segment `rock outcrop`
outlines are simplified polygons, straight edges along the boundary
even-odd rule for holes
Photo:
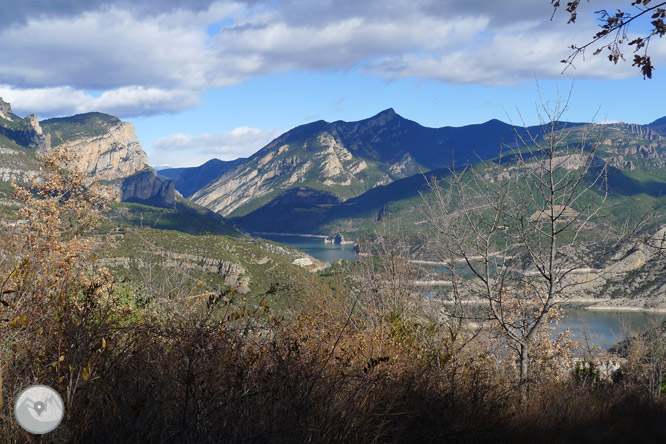
[[[9,118],[12,113],[12,111],[10,103],[4,101],[2,97],[0,97],[0,117],[10,120]]]
[[[29,170],[25,169],[15,168],[0,167],[0,182],[7,182],[22,183],[27,182],[38,174],[36,170]],[[2,155],[4,149],[0,149],[0,156]]]
[[[375,178],[381,175],[376,166],[370,167],[366,161],[355,156],[332,131],[317,127],[318,123],[314,123],[306,135],[287,133],[274,141],[246,161],[196,193],[191,197],[195,202],[218,212],[223,215],[227,215],[253,200],[259,199],[266,202],[292,188],[298,187],[309,182],[318,183],[324,191],[336,196],[341,200],[347,199],[375,186]]]
[[[173,207],[176,202],[176,195],[173,181],[169,179],[164,180],[160,179],[152,169],[145,169],[131,176],[124,178],[120,187],[121,193],[120,200],[130,202],[136,202],[159,206]]]
[[[26,136],[29,140],[29,146],[34,147],[39,151],[43,150],[47,150],[51,148],[50,137],[43,133],[42,129],[39,123],[38,117],[34,114],[31,114],[24,119],[29,128],[26,132]]]
[[[50,137],[43,132],[36,115],[32,114],[23,119],[13,114],[11,110],[11,105],[0,98],[0,118],[6,121],[0,124],[0,135],[17,145],[35,150],[46,150],[50,148]]]
[[[68,146],[77,153],[78,167],[87,174],[111,186],[114,198],[124,201],[136,202],[165,207],[173,207],[176,196],[173,181],[159,178],[149,165],[147,155],[143,150],[132,124],[102,113],[88,113],[64,118],[50,119],[43,122],[45,130],[57,146]]]
[[[121,122],[116,125],[112,126],[104,133],[100,135],[81,139],[70,140],[63,142],[77,151],[79,167],[89,175],[105,181],[111,181],[128,177],[149,168],[148,159],[136,135],[134,127],[130,122]]]
[[[160,255],[162,259],[161,266],[169,268],[177,268],[181,270],[193,270],[202,273],[214,273],[220,275],[224,280],[224,285],[228,286],[241,293],[248,293],[250,290],[250,285],[252,278],[245,268],[240,264],[215,258],[179,253],[168,251],[167,252],[161,251],[152,253]],[[150,261],[140,256],[135,256],[131,257],[118,257],[99,259],[97,265],[108,267],[118,267],[129,268],[133,267],[144,268],[151,266]]]
[[[316,133],[304,141],[299,142],[284,140],[292,143],[280,143],[278,139],[243,163],[227,173],[192,196],[194,201],[223,215],[227,215],[252,200],[262,198],[267,199],[277,191],[283,192],[310,180],[321,183],[326,189],[330,189],[343,200],[356,194],[351,191],[346,193],[345,188],[350,188],[353,184],[362,189],[369,189],[374,184],[368,183],[364,173],[368,168],[367,163],[355,157],[329,132],[324,131]]]

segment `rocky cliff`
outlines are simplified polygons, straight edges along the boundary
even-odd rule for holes
[[[159,179],[148,163],[147,155],[143,150],[135,132],[134,126],[115,117],[101,113],[87,113],[69,117],[49,119],[40,123],[36,115],[21,118],[12,113],[11,105],[0,98],[0,181],[25,181],[36,174],[38,170],[37,153],[65,145],[73,148],[77,154],[79,167],[91,177],[95,177],[110,186],[116,199],[130,200],[164,206],[172,206],[175,201],[175,192],[172,181]]]
[[[385,174],[375,165],[369,166],[365,160],[355,157],[330,131],[322,130],[315,132],[304,140],[297,140],[289,134],[274,141],[249,159],[192,196],[195,202],[226,215],[251,201],[264,202],[289,189],[311,185],[329,192],[343,200],[356,195],[374,186]]]
[[[224,285],[234,289],[242,294],[250,292],[250,284],[252,278],[243,266],[237,263],[226,261],[220,259],[173,252],[171,251],[160,251],[152,254],[160,256],[159,263],[161,267],[173,269],[178,269],[180,272],[193,270],[199,273],[214,273],[220,276],[223,280]],[[155,265],[141,256],[134,256],[132,257],[122,257],[106,258],[98,260],[97,264],[103,266],[115,268],[122,267],[128,269],[132,267],[145,269]]]
[[[133,124],[126,122],[121,123],[108,129],[108,132],[99,136],[68,142],[79,155],[79,165],[83,171],[102,180],[113,180],[127,177],[149,168],[148,159],[139,142]]]
[[[128,177],[149,168],[147,155],[143,150],[135,132],[134,126],[128,122],[123,122],[114,117],[98,113],[89,113],[66,118],[50,119],[43,122],[44,129],[50,135],[54,145],[61,146],[66,144],[74,149],[78,156],[79,167],[88,174],[104,181],[111,181]]]
[[[391,108],[370,118],[355,122],[315,122],[292,129],[263,148],[245,162],[228,172],[193,195],[194,201],[224,215],[241,216],[263,205],[292,188],[307,187],[328,193],[343,201],[356,197],[373,188],[425,171],[451,165],[454,146],[457,165],[493,158],[507,141],[515,140],[516,133],[526,134],[527,129],[510,125],[494,120],[478,125],[459,127],[428,128],[400,116]],[[533,129],[534,134],[539,134],[540,128]]]
[[[50,138],[44,134],[36,116],[31,115],[23,119],[13,114],[10,104],[0,98],[0,182],[12,182],[25,183],[38,174],[38,163],[35,156],[36,151],[50,148]],[[4,202],[11,193],[6,191],[0,191],[0,201]]]
[[[173,180],[161,180],[151,168],[141,171],[131,176],[123,178],[120,187],[120,198],[122,201],[135,202],[158,206],[174,207],[176,200],[176,194]]]
[[[172,207],[175,203],[175,192],[173,181],[160,179],[148,164],[148,159],[136,135],[134,126],[115,117],[101,113],[94,112],[67,117],[46,120],[42,124],[46,133],[50,136],[54,146],[69,146],[77,152],[79,167],[89,175],[109,184],[115,192],[115,196],[118,200],[144,203],[150,205]]]
[[[9,117],[12,113],[11,105],[9,103],[4,101],[2,97],[0,97],[0,117],[7,119],[9,118]]]
[[[11,106],[0,98],[0,129],[0,146],[11,147],[11,145],[29,148],[35,150],[45,150],[51,148],[50,137],[44,134],[36,115],[32,114],[23,119],[17,116],[11,112]]]

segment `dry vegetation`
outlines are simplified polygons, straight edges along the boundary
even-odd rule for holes
[[[274,313],[266,303],[250,304],[232,290],[177,298],[160,295],[146,296],[139,286],[117,280],[103,269],[96,269],[84,234],[98,218],[104,204],[82,176],[60,168],[69,161],[64,151],[44,159],[44,181],[35,184],[35,193],[17,189],[17,197],[24,203],[14,224],[4,224],[0,249],[0,308],[1,442],[228,442],[325,442],[350,443],[451,442],[662,442],[666,435],[664,384],[666,357],[662,335],[644,336],[627,346],[628,362],[616,382],[599,370],[604,356],[590,355],[582,364],[572,365],[571,346],[564,337],[554,341],[540,333],[530,337],[531,370],[527,382],[521,377],[511,343],[494,323],[470,324],[451,311],[411,301],[409,262],[402,259],[401,243],[385,237],[382,258],[359,261],[355,279],[333,276],[326,289],[303,294],[307,307],[283,317]],[[60,427],[41,439],[21,430],[13,418],[13,401],[22,388],[35,383],[50,385],[61,393],[67,414]]]

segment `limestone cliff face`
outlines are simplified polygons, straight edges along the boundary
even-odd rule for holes
[[[107,181],[126,178],[149,168],[147,155],[143,150],[135,132],[134,126],[127,122],[122,122],[109,128],[107,132],[101,135],[65,142],[78,153],[79,167],[89,175]]]
[[[0,98],[0,118],[5,121],[0,123],[0,135],[20,146],[36,150],[46,150],[50,148],[50,137],[43,132],[36,115],[32,114],[23,119],[11,113],[11,106]]]
[[[7,119],[9,118],[9,117],[12,113],[11,105],[9,103],[4,101],[2,97],[0,97],[0,117]]]
[[[212,273],[216,273],[223,277],[225,285],[235,289],[241,293],[247,293],[251,290],[250,285],[252,277],[242,265],[234,262],[213,258],[167,251],[163,251],[158,253],[163,259],[162,266],[170,268],[177,268],[187,270],[194,270],[198,272]],[[129,268],[133,266],[139,268],[143,268],[152,265],[148,263],[140,256],[135,256],[131,257],[120,257],[99,259],[97,263],[104,266],[111,267],[120,267]]]
[[[89,113],[68,117],[45,120],[42,125],[34,114],[22,119],[12,113],[11,105],[0,98],[0,181],[5,182],[13,181],[27,182],[38,174],[38,164],[35,153],[48,151],[53,147],[66,146],[72,147],[77,154],[78,167],[89,176],[97,179],[111,186],[111,198],[169,207],[175,205],[176,196],[173,181],[159,179],[148,163],[148,159],[136,135],[134,127],[131,123],[121,121],[115,117],[100,113]]]
[[[109,184],[113,191],[113,197],[119,200],[145,203],[151,205],[170,207],[174,205],[176,196],[173,181],[159,179],[148,163],[148,159],[137,137],[134,126],[115,117],[101,113],[87,113],[69,117],[50,119],[43,122],[44,130],[51,136],[55,146],[69,146],[77,153],[77,160],[79,168],[90,176]]]
[[[171,206],[175,205],[176,199],[174,184],[173,180],[163,180],[159,178],[155,172],[150,168],[141,171],[134,175],[124,178],[120,188],[121,194],[120,198],[122,201],[137,202],[161,206]]]
[[[375,169],[370,168],[367,162],[353,155],[332,132],[324,130],[312,133],[304,140],[295,140],[287,135],[280,137],[246,161],[193,195],[192,200],[223,215],[227,215],[255,199],[268,199],[276,194],[304,184],[314,183],[343,200],[355,196],[375,185],[374,176],[380,176]]]
[[[47,150],[51,148],[50,137],[43,133],[42,129],[39,123],[38,117],[34,114],[31,114],[24,119],[24,122],[27,124],[28,128],[26,132],[26,136],[29,141],[29,146],[37,148],[39,150]]]

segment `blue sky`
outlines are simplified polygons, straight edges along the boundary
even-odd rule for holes
[[[593,10],[628,6],[629,0],[583,1],[577,24],[568,26],[562,11],[551,20],[550,0],[364,0],[282,0],[260,1],[157,0],[143,3],[124,0],[73,0],[69,2],[0,1],[4,13],[0,19],[1,57],[5,61],[0,67],[0,93],[20,116],[35,112],[41,118],[93,111],[107,112],[134,123],[152,165],[194,166],[214,157],[227,160],[252,154],[283,131],[314,120],[360,120],[392,106],[401,115],[427,126],[459,126],[496,118],[520,124],[520,113],[529,125],[537,122],[535,105],[539,100],[536,79],[543,99],[555,100],[557,87],[565,97],[574,84],[569,110],[565,117],[573,121],[603,120],[648,123],[666,114],[666,41],[656,40],[649,47],[657,68],[653,79],[645,82],[631,63],[610,64],[603,55],[576,60],[576,68],[562,73],[561,59],[568,55],[567,45],[586,42],[597,30]],[[641,31],[639,23],[629,31]]]

